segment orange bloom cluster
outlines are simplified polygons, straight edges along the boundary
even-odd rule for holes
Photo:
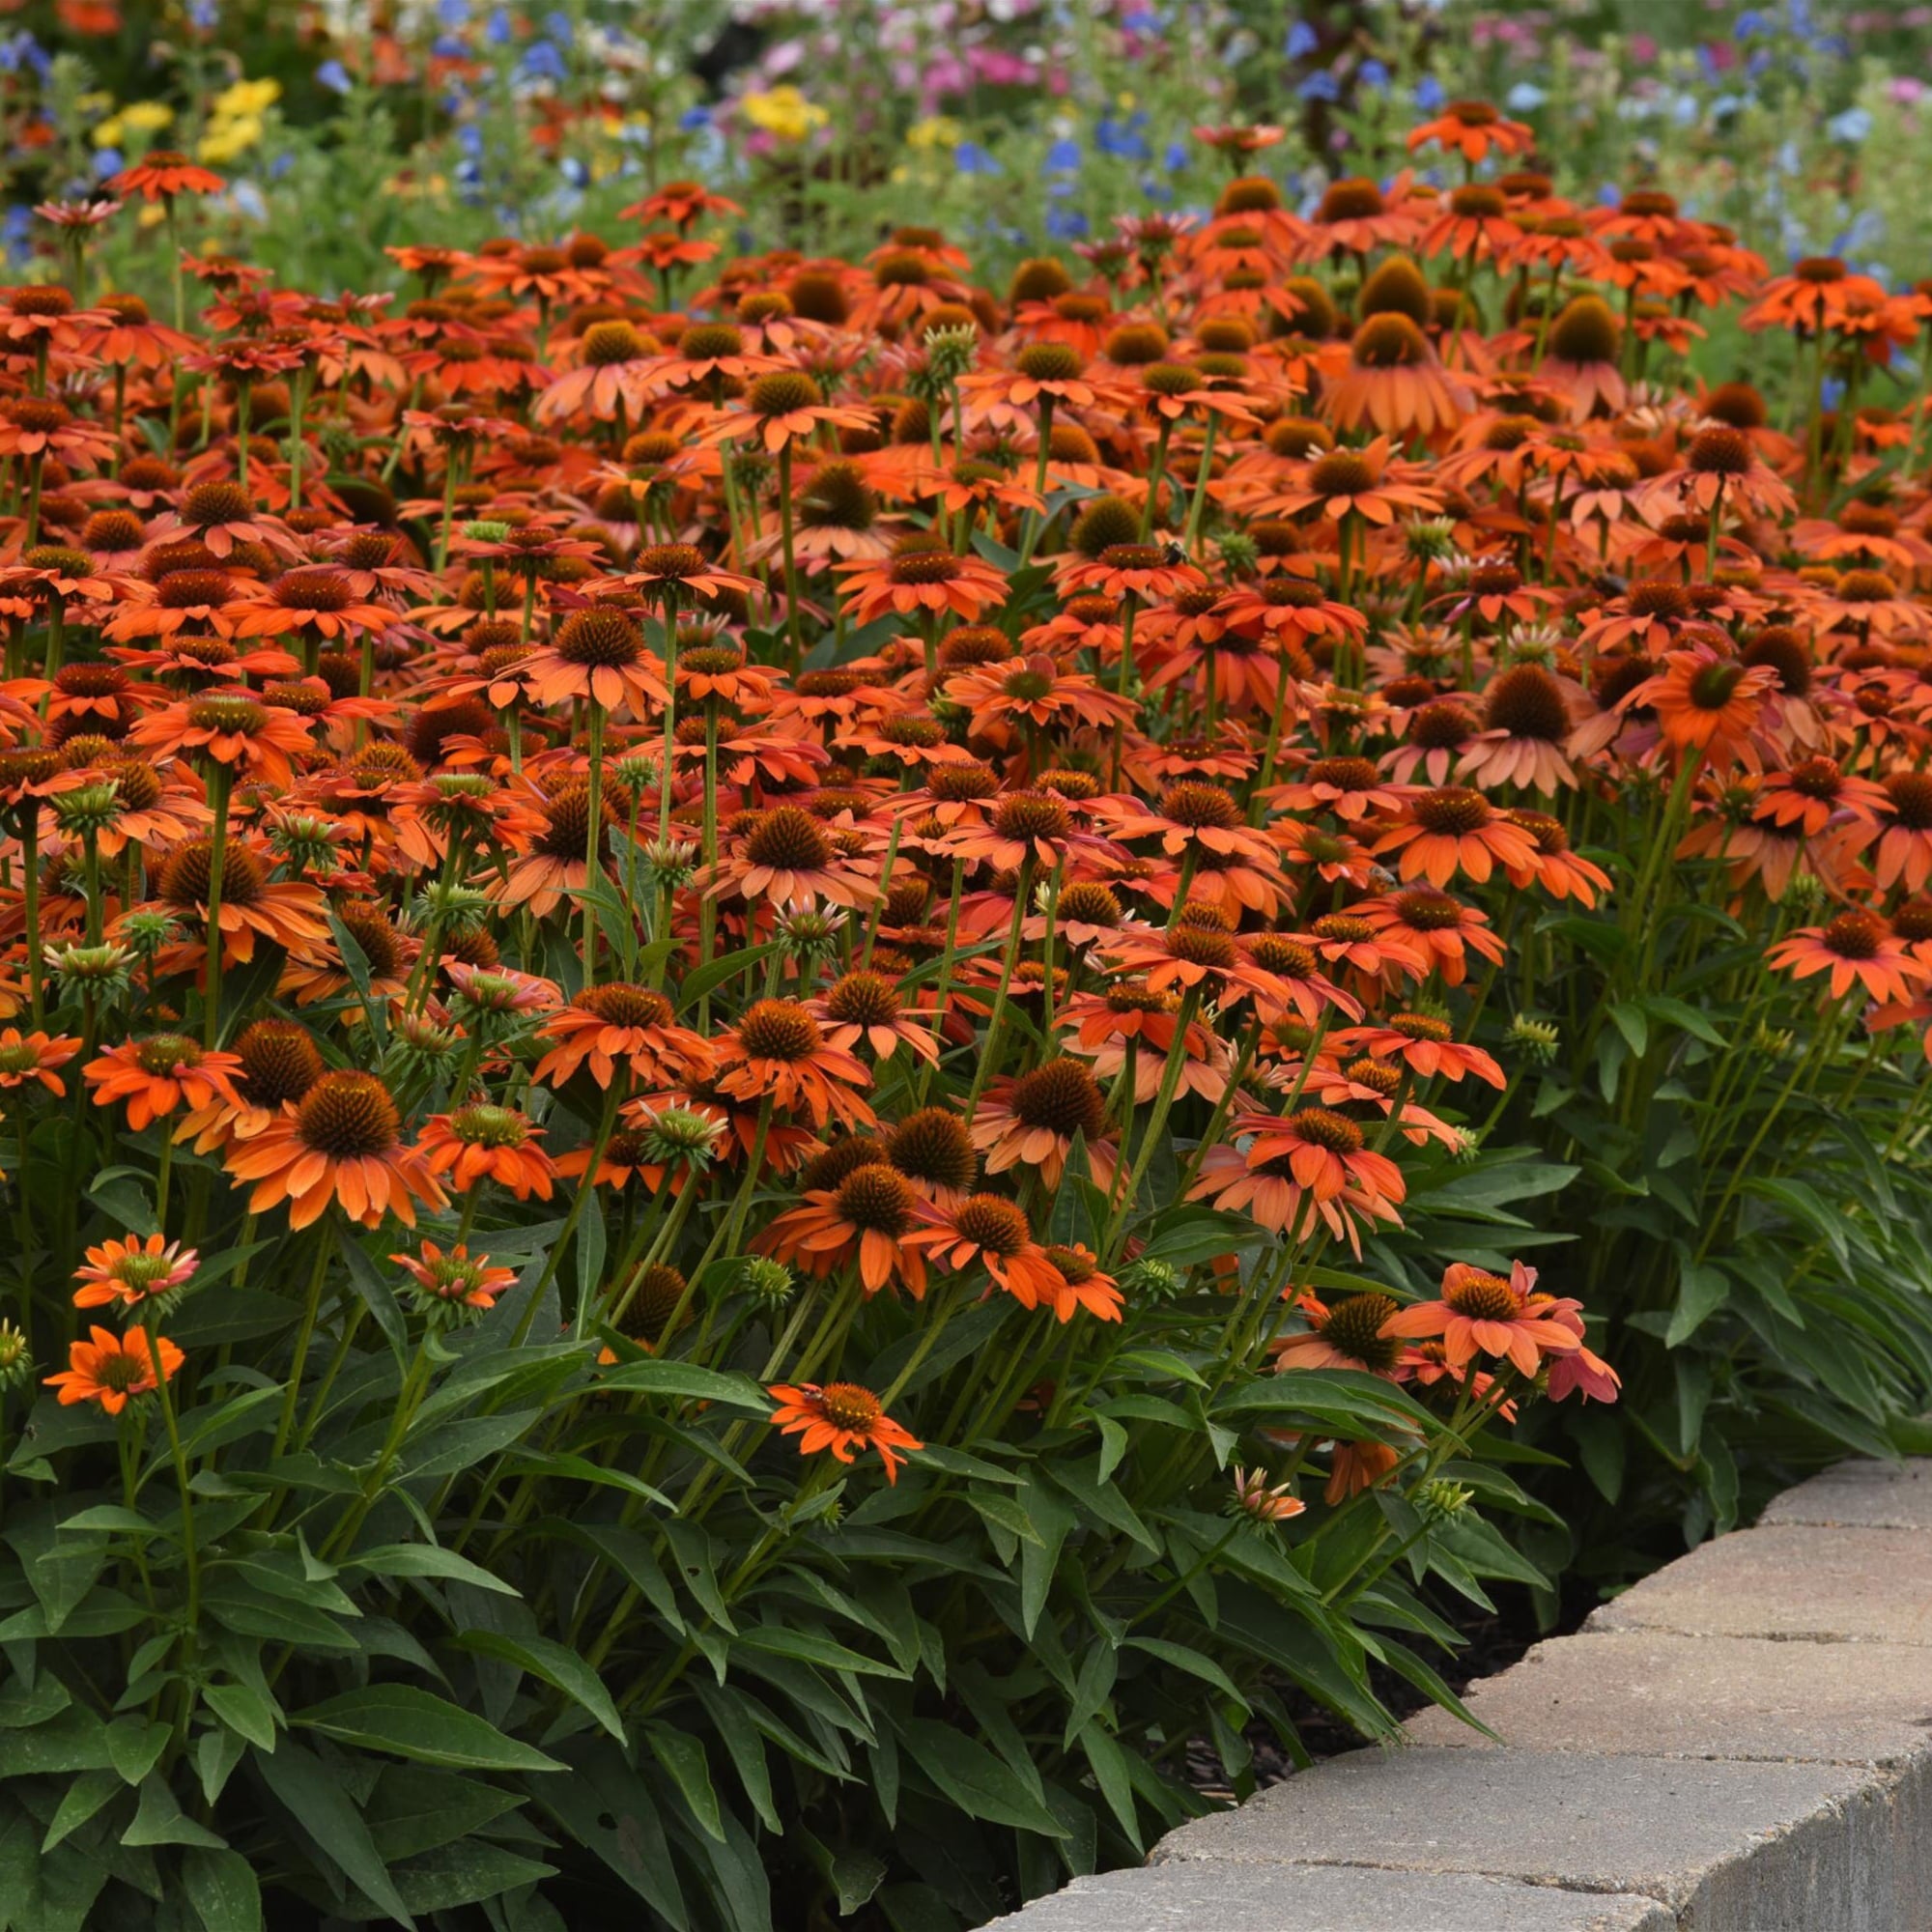
[[[939,235],[908,230],[866,262],[670,257],[600,240],[398,251],[415,298],[312,297],[212,265],[185,356],[130,296],[87,310],[54,287],[0,293],[0,318],[53,318],[0,371],[9,674],[1,695],[0,1084],[9,1106],[93,1103],[99,1132],[211,1164],[217,1213],[433,1231],[407,1271],[442,1307],[481,1309],[509,1289],[467,1245],[471,1227],[555,1199],[575,1235],[588,1191],[651,1197],[600,1308],[641,1307],[636,1270],[748,1256],[928,1307],[1003,1293],[1038,1319],[1117,1321],[1131,1298],[1151,1179],[1307,1252],[1400,1231],[1409,1151],[1471,1144],[1469,1094],[1506,1077],[1472,1031],[1536,922],[1627,891],[1595,848],[1607,813],[1658,809],[1669,860],[1716,862],[1732,895],[1808,895],[1768,963],[1900,1023],[1932,1018],[1932,555],[1917,418],[1866,406],[1787,434],[1749,384],[1705,384],[1686,363],[1718,308],[1874,373],[1926,330],[1926,305],[1817,261],[1782,275],[1656,190],[1583,208],[1524,165],[1526,129],[1463,102],[1411,137],[1473,173],[1461,186],[1340,181],[1303,216],[1264,174],[1237,176],[1203,223],[1130,224],[1086,273],[1041,259],[991,292]],[[1440,1301],[1351,1320],[1291,1294],[1270,1342],[1476,1393],[1476,1367],[1608,1399],[1575,1308],[1517,1278],[1453,1266]],[[867,1389],[797,1380],[773,1391],[804,1450],[916,1452]],[[156,1384],[140,1331],[77,1344],[62,1397],[118,1403]],[[87,1305],[123,1298],[166,1254],[98,1258]],[[155,156],[128,193],[196,191]]]

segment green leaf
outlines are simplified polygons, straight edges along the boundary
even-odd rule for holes
[[[561,1643],[534,1635],[515,1637],[497,1632],[471,1629],[457,1637],[460,1647],[516,1665],[567,1695],[621,1745],[626,1740],[624,1727],[609,1692],[596,1671],[578,1653]]]
[[[208,1684],[202,1690],[202,1700],[228,1728],[267,1753],[276,1748],[278,1735],[273,1708],[266,1697],[249,1686],[239,1683]]]
[[[392,1864],[481,1832],[523,1803],[517,1794],[480,1780],[418,1765],[384,1766],[364,1807],[373,1841],[384,1859]]]
[[[371,1571],[383,1577],[429,1577],[464,1582],[479,1589],[514,1597],[520,1594],[516,1588],[460,1553],[432,1544],[398,1544],[362,1550],[343,1560],[343,1569]]]
[[[1628,1044],[1634,1057],[1640,1059],[1645,1055],[1648,1039],[1648,1020],[1642,1005],[1629,1002],[1618,1002],[1609,1007],[1607,1014]]]
[[[957,1729],[929,1719],[910,1719],[897,1727],[908,1752],[941,1794],[974,1818],[1054,1838],[1065,1838],[1068,1833],[1042,1803],[1032,1794],[1019,1776],[978,1742]]]
[[[666,1722],[648,1721],[642,1727],[644,1738],[657,1760],[670,1777],[701,1829],[711,1837],[722,1841],[724,1837],[718,1799],[714,1790],[703,1747],[698,1740]]]
[[[909,1674],[895,1665],[868,1657],[816,1632],[769,1623],[741,1632],[733,1642],[743,1647],[836,1670],[896,1678]]]
[[[554,1875],[555,1869],[482,1838],[453,1841],[393,1869],[396,1887],[411,1909],[425,1913],[446,1912],[497,1897]]]
[[[235,1851],[195,1847],[185,1853],[181,1865],[183,1889],[207,1932],[261,1932],[264,1921],[258,1882],[246,1859]]]
[[[743,973],[755,971],[776,949],[776,941],[731,952],[696,968],[680,981],[678,989],[680,1010],[696,1006],[702,997]]]
[[[1721,1047],[1724,1043],[1723,1037],[1707,1016],[1696,1008],[1680,999],[1664,995],[1651,993],[1644,996],[1640,1003],[1645,1011],[1658,1018],[1666,1020],[1707,1044]]]
[[[1132,1773],[1124,1748],[1094,1720],[1084,1724],[1078,1737],[1102,1796],[1138,1855],[1144,1848],[1133,1792]]]
[[[256,1749],[252,1758],[261,1776],[280,1803],[298,1820],[303,1831],[369,1899],[397,1922],[412,1928],[414,1922],[375,1846],[367,1825],[340,1782],[314,1755],[286,1739],[272,1756]]]
[[[316,1730],[343,1743],[388,1752],[418,1762],[459,1769],[540,1772],[559,1771],[565,1767],[538,1750],[508,1738],[485,1719],[412,1685],[376,1685],[341,1694],[291,1716],[290,1724]]]
[[[128,1784],[138,1785],[147,1777],[171,1737],[170,1726],[157,1721],[152,1723],[134,1717],[124,1717],[109,1724],[105,1733],[105,1743],[110,1761]]]
[[[784,1826],[774,1803],[771,1779],[761,1730],[746,1706],[763,1710],[735,1687],[722,1687],[699,1681],[694,1688],[738,1774],[739,1779],[761,1823],[774,1833],[782,1835]]]
[[[839,1854],[832,1860],[829,1873],[838,1898],[838,1914],[841,1918],[855,1914],[871,1899],[889,1873],[889,1868],[882,1861],[868,1853],[854,1851]]]
[[[154,1775],[142,1781],[136,1814],[119,1840],[125,1846],[182,1845],[218,1850],[226,1849],[226,1840],[185,1816],[166,1780]]]
[[[1666,1348],[1675,1349],[1690,1338],[1707,1318],[1728,1298],[1729,1280],[1721,1268],[1711,1263],[1695,1263],[1687,1259],[1680,1264],[1678,1300],[1663,1337]]]
[[[686,1362],[652,1358],[607,1370],[599,1379],[600,1389],[612,1392],[631,1391],[724,1404],[754,1413],[769,1414],[773,1406],[771,1398],[749,1376],[713,1370]]]
[[[122,1796],[128,1789],[118,1774],[109,1769],[79,1774],[69,1785],[41,1844],[43,1857],[95,1816],[111,1801]]]
[[[1021,1541],[1038,1544],[1041,1540],[1031,1517],[1018,1501],[1000,1491],[975,1486],[966,1491],[966,1501],[990,1525]]]
[[[406,1321],[391,1279],[379,1268],[353,1235],[346,1221],[341,1231],[341,1247],[351,1283],[376,1321],[399,1365],[409,1359],[410,1346]]]
[[[1246,1709],[1247,1700],[1220,1665],[1202,1652],[1169,1640],[1146,1637],[1128,1637],[1125,1648],[1142,1651],[1201,1679]]]

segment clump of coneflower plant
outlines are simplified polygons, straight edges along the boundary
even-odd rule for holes
[[[1932,313],[1831,262],[1780,274],[1659,192],[1575,208],[1522,167],[1527,129],[1464,101],[1412,135],[1471,178],[1449,193],[1341,182],[1304,218],[1263,175],[1238,173],[1209,218],[1127,220],[1101,274],[1037,260],[996,294],[942,234],[902,229],[863,260],[724,257],[706,230],[733,206],[686,182],[639,201],[623,239],[397,249],[415,300],[322,299],[202,259],[169,284],[183,335],[43,286],[1,294],[0,1157],[12,1224],[0,1341],[7,1814],[62,1922],[616,1922],[713,1928],[972,1924],[1153,1837],[1252,1781],[1257,1724],[1296,1754],[1305,1699],[1386,1738],[1388,1672],[1456,1709],[1433,1662],[1500,1581],[1552,1612],[1566,1573],[1614,1581],[1739,1514],[1791,1463],[1905,1441],[1932,1363],[1920,1150],[1932,986],[1932,611],[1919,410],[1866,406]],[[1791,400],[1693,369],[1705,313],[1795,343]],[[207,171],[155,154],[119,184],[173,217]],[[1202,131],[1250,168],[1269,129]]]

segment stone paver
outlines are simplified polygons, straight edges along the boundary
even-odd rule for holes
[[[1932,1532],[1932,1462],[1918,1461],[1897,1464],[1855,1460],[1823,1472],[1771,1501],[1759,1520],[1762,1525],[1843,1526]]]
[[[1639,1631],[1620,1633],[1587,1632],[1535,1645],[1515,1666],[1468,1688],[1464,1703],[1507,1746],[1527,1749],[1654,1756],[1898,1765],[1932,1751],[1932,1646],[1785,1642],[1758,1638],[1696,1637]],[[1449,1747],[1493,1748],[1492,1741],[1443,1710],[1430,1709],[1410,1719],[1406,1728],[1417,1743]]]
[[[1634,1894],[1663,1903],[1700,1932],[1891,1932],[1900,1877],[1889,1790],[1874,1790],[1872,1774],[1854,1767],[1606,1757],[1514,1750],[1489,1752],[1418,1748],[1350,1752],[1265,1791],[1238,1809],[1193,1821],[1159,1843],[1152,1861],[1368,1865],[1386,1870],[1474,1873],[1581,1891]]]
[[[1759,1526],[1700,1547],[1595,1612],[1582,1633],[1539,1644],[1508,1671],[1471,1687],[1464,1699],[1494,1740],[1435,1710],[1410,1719],[1407,1749],[1353,1751],[1168,1835],[1144,1869],[1084,1880],[1000,1921],[989,1932],[1932,1932],[1932,1461],[1849,1463],[1805,1482],[1772,1504]]]
[[[1778,1525],[1742,1531],[1701,1546],[1593,1612],[1586,1627],[1592,1631],[1666,1630],[1688,1635],[1749,1636],[1818,1641],[1932,1644],[1932,1536],[1916,1537],[1890,1530]]]
[[[1649,1898],[1584,1893],[1462,1874],[1433,1875],[1333,1866],[1253,1866],[1179,1863],[1081,1879],[1018,1915],[993,1921],[985,1932],[1677,1932],[1677,1915]]]

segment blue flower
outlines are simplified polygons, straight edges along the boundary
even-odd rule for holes
[[[1304,78],[1297,86],[1296,92],[1301,99],[1332,101],[1339,99],[1341,93],[1340,83],[1331,71],[1318,71]]]
[[[1103,153],[1119,158],[1145,160],[1151,158],[1151,151],[1139,129],[1146,125],[1147,117],[1144,112],[1138,112],[1123,123],[1104,115],[1096,124],[1094,136],[1095,146]]]
[[[693,132],[709,127],[711,123],[711,110],[700,103],[686,109],[679,118],[677,125],[681,132]]]
[[[469,0],[438,0],[436,15],[439,24],[446,29],[455,29],[465,24],[469,16]]]
[[[954,165],[960,173],[970,175],[999,175],[1004,171],[996,158],[981,145],[973,141],[964,141],[957,144],[953,151]]]
[[[1356,77],[1358,85],[1373,92],[1379,92],[1386,88],[1391,78],[1389,68],[1379,59],[1371,58],[1363,61],[1358,68]]]
[[[97,180],[105,181],[122,170],[126,164],[125,155],[119,149],[110,147],[96,151],[91,163]]]
[[[1596,197],[1600,205],[1605,207],[1616,207],[1621,203],[1622,193],[1617,182],[1605,180],[1599,185]]]
[[[1139,185],[1140,191],[1144,198],[1158,203],[1170,201],[1174,195],[1170,184],[1158,178],[1150,176],[1143,178]]]
[[[514,29],[507,10],[499,7],[493,12],[486,25],[485,38],[490,44],[497,46],[508,44],[514,39]]]
[[[1771,24],[1767,16],[1757,9],[1747,9],[1739,14],[1733,27],[1733,35],[1739,40],[1746,40],[1767,34],[1771,31]]]
[[[573,43],[574,30],[570,17],[560,10],[553,10],[545,15],[543,25],[545,34],[560,46],[567,47]]]
[[[347,95],[353,91],[354,81],[340,60],[330,59],[319,65],[314,76],[318,84],[327,90],[339,95]]]
[[[1071,241],[1085,237],[1089,232],[1090,225],[1085,214],[1076,210],[1062,208],[1052,208],[1046,213],[1045,229],[1049,238],[1060,241]]]
[[[590,180],[588,166],[581,156],[567,156],[559,162],[559,170],[566,182],[573,187],[582,188],[587,185]]]
[[[234,181],[230,185],[229,198],[247,217],[259,223],[266,223],[270,215],[266,198],[256,184],[244,178]]]
[[[1845,110],[1828,120],[1826,124],[1826,131],[1833,139],[1852,145],[1861,144],[1870,136],[1874,125],[1872,116],[1868,110],[1856,106]]]
[[[548,39],[540,38],[531,42],[524,53],[520,65],[520,71],[526,78],[541,80],[559,81],[567,77],[568,66],[562,51]]]
[[[219,10],[215,0],[190,0],[187,13],[190,25],[200,31],[212,31],[218,23]]]
[[[1190,152],[1185,142],[1177,139],[1170,142],[1163,156],[1163,164],[1171,171],[1178,171],[1187,166],[1190,156]]]
[[[1315,52],[1320,46],[1320,36],[1305,20],[1297,19],[1291,27],[1286,39],[1285,49],[1286,57],[1292,60],[1302,59]]]
[[[470,50],[461,39],[452,35],[439,35],[432,44],[432,51],[437,57],[446,59],[463,59],[468,57]]]
[[[1834,376],[1826,376],[1821,390],[1821,405],[1826,411],[1835,410],[1844,396],[1846,385],[1843,380]]]
[[[1413,91],[1413,100],[1416,108],[1426,114],[1433,114],[1440,110],[1448,98],[1440,82],[1433,75],[1424,75],[1418,81]]]
[[[32,255],[32,231],[34,219],[31,208],[24,204],[13,204],[6,211],[4,222],[0,222],[0,236],[10,260],[23,261]]]
[[[1548,97],[1546,91],[1530,82],[1524,81],[1516,84],[1509,92],[1506,102],[1511,111],[1518,113],[1531,112],[1544,104]]]
[[[1052,144],[1046,155],[1044,164],[1049,171],[1064,173],[1077,172],[1082,163],[1082,152],[1078,143],[1068,137],[1062,137]]]

